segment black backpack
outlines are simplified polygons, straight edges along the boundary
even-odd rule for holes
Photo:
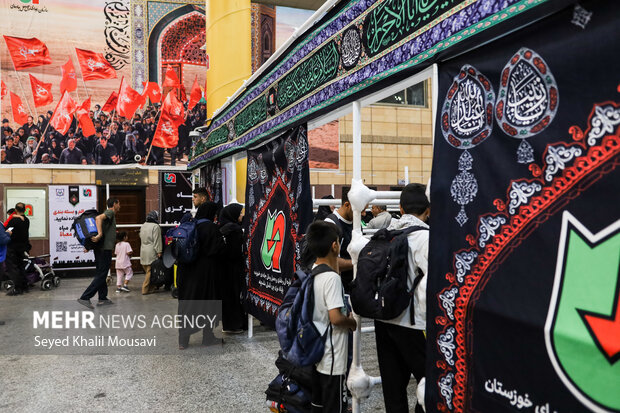
[[[168,269],[164,264],[162,259],[158,257],[151,265],[151,274],[149,284],[158,287],[168,283],[171,277],[170,273],[174,270],[172,268]]]
[[[408,274],[408,247],[407,235],[415,231],[429,229],[421,226],[414,226],[399,230],[382,229],[376,232],[371,239],[360,252],[357,264],[357,276],[351,284],[350,298],[354,312],[363,317],[382,320],[389,320],[398,316],[411,304],[410,316],[411,325],[415,324],[413,300],[415,289],[424,275],[419,270],[410,291],[407,286]]]
[[[71,228],[74,233],[74,235],[82,246],[89,251],[97,247],[98,243],[92,242],[91,237],[96,236],[98,232],[96,225],[96,218],[99,214],[97,210],[93,209],[84,211],[81,215],[74,218]]]

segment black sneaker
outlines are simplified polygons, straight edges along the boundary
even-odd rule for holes
[[[114,304],[111,300],[107,299],[103,300],[99,300],[97,304],[97,306],[103,306],[110,305]]]
[[[85,306],[90,309],[94,309],[94,307],[92,304],[90,300],[82,299],[78,299],[77,302]]]
[[[124,285],[118,289],[121,291],[126,292],[130,292],[130,289],[125,285]]]
[[[118,287],[115,292],[117,293],[121,293],[122,291],[121,287]]]

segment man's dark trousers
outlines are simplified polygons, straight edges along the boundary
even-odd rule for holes
[[[412,373],[418,382],[425,374],[426,345],[423,331],[387,323],[375,321],[375,328],[376,344],[384,398],[386,413],[405,413],[409,412],[407,393],[407,387]],[[424,411],[419,404],[415,408],[416,413]]]
[[[80,298],[82,299],[89,300],[98,292],[98,300],[107,300],[108,288],[106,280],[111,263],[112,255],[112,250],[94,249],[93,251],[95,255],[96,269],[96,273],[94,279],[84,292]]]

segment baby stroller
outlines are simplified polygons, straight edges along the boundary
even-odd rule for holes
[[[47,260],[50,256],[50,254],[46,254],[34,257],[28,257],[24,259],[26,276],[29,286],[32,286],[40,281],[40,286],[42,290],[50,290],[54,287],[58,287],[60,284],[60,277],[55,274],[51,265]]]

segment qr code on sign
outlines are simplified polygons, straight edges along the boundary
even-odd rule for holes
[[[67,252],[67,242],[65,241],[61,241],[63,242],[56,242],[56,252]]]

